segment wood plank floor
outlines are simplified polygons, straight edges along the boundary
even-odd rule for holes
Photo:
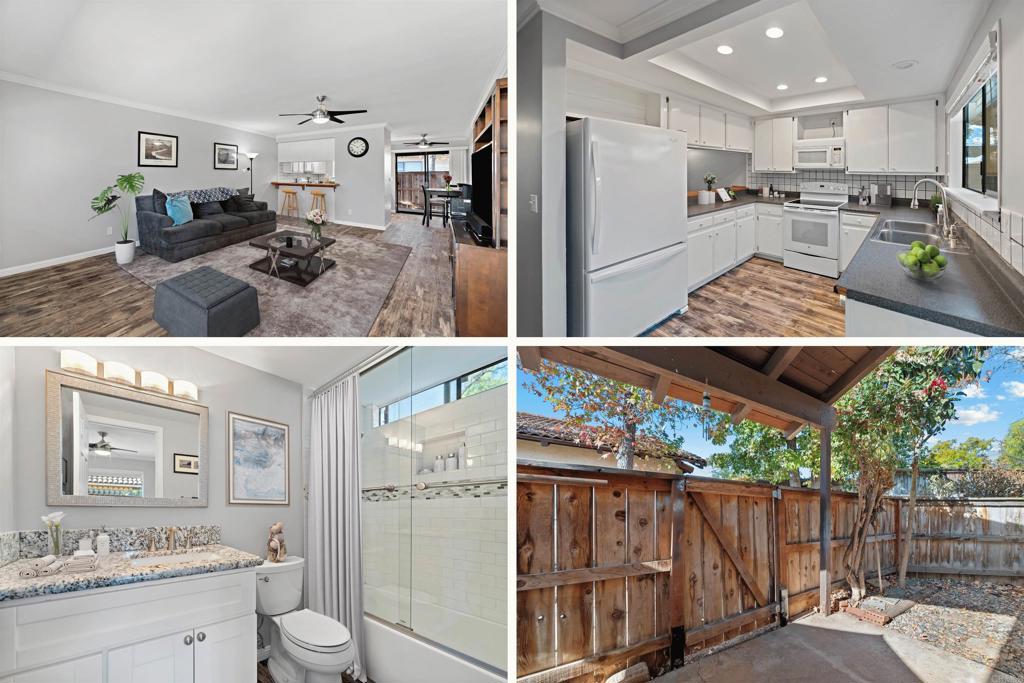
[[[674,316],[650,332],[650,336],[673,337],[738,337],[753,336],[776,337],[843,337],[845,333],[844,310],[834,289],[835,283],[833,279],[783,267],[781,263],[756,257],[691,293],[687,314]]]
[[[0,336],[63,337],[166,336],[166,332],[152,320],[154,291],[117,266],[112,253],[6,277],[0,279]],[[454,305],[451,295],[452,280],[449,258],[448,232],[436,219],[431,227],[421,225],[421,216],[396,213],[385,231],[350,227],[345,235],[409,246],[412,251],[370,331],[370,336],[414,337],[454,335]],[[279,216],[279,227],[305,226],[301,220]]]

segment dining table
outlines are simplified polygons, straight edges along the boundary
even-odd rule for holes
[[[450,199],[462,196],[462,191],[456,187],[449,188],[441,187],[425,187],[427,195],[427,205],[424,210],[427,216],[426,220],[428,225],[432,216],[429,198],[436,197],[444,199],[444,212],[442,216],[443,225],[447,226],[448,221],[451,219],[450,212]]]

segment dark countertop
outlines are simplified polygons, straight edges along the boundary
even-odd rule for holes
[[[315,187],[319,187],[336,189],[339,185],[338,183],[310,182],[279,181],[278,181],[272,181],[272,185],[276,187],[283,186]]]
[[[865,240],[852,261],[837,282],[837,287],[850,299],[983,336],[1024,336],[1024,309],[1015,302],[1024,301],[1024,280],[986,243],[969,228],[961,227],[960,231],[970,246],[971,254],[948,254],[947,270],[940,279],[929,281],[919,281],[908,277],[899,266],[896,255],[905,250],[905,246]],[[842,211],[879,215],[879,220],[894,219],[934,222],[934,216],[929,208],[911,209],[906,206],[881,207],[852,205]]]
[[[737,195],[736,200],[726,203],[716,197],[716,203],[712,205],[701,205],[694,203],[687,205],[687,218],[689,219],[726,210],[734,209],[759,203],[780,205],[795,198],[795,196],[789,196],[782,198],[763,198],[757,195],[751,194]]]

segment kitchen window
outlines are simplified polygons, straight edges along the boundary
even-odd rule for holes
[[[998,75],[994,75],[965,106],[963,112],[963,187],[985,195],[998,196],[998,140]]]

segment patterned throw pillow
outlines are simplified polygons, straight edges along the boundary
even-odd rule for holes
[[[172,195],[168,195],[166,202],[167,215],[171,217],[175,226],[182,225],[189,222],[193,219],[192,209],[187,194],[183,193],[179,193]]]
[[[217,187],[216,188],[196,189],[188,191],[189,200],[194,203],[199,204],[224,201],[238,193],[234,188]]]

